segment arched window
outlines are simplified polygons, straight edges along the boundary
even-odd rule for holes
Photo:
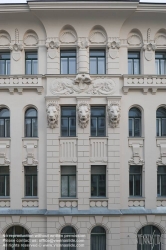
[[[0,137],[10,137],[10,112],[7,108],[4,108],[0,109]]]
[[[76,250],[76,232],[74,228],[70,226],[67,226],[63,228],[61,232],[61,250]]]
[[[94,228],[93,229],[91,232],[91,250],[106,250],[106,232],[104,228],[99,226],[98,226]]]
[[[161,233],[157,227],[150,225],[149,225],[140,229],[137,235],[138,242],[137,245],[137,250],[161,250]]]
[[[38,136],[37,117],[37,113],[36,109],[32,108],[30,108],[26,110],[25,115],[25,137],[36,137]]]
[[[157,109],[156,116],[156,132],[157,136],[166,136],[166,109],[162,107],[161,107]]]
[[[129,136],[132,137],[140,137],[141,135],[141,112],[138,108],[134,107],[130,109],[129,112]]]
[[[29,250],[29,235],[28,231],[24,228],[20,226],[11,226],[6,232],[6,236],[5,236],[7,247],[4,249],[9,250]],[[17,247],[12,247],[12,245],[17,245]],[[12,243],[11,245],[11,241],[12,239]]]

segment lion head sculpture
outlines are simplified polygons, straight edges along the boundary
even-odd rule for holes
[[[86,128],[89,121],[90,113],[90,107],[88,103],[82,102],[83,103],[79,103],[77,107],[78,117],[78,123],[81,128]]]
[[[55,103],[49,103],[47,106],[46,113],[47,111],[47,115],[48,125],[50,128],[54,128],[58,125],[59,109],[59,105]]]
[[[120,105],[117,103],[113,103],[109,105],[107,110],[108,112],[109,125],[113,128],[115,128],[118,124],[120,120]]]

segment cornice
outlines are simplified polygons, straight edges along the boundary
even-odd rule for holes
[[[166,4],[152,4],[140,3],[137,8],[136,12],[160,12],[165,13],[166,11]]]
[[[29,6],[26,4],[0,4],[0,13],[8,13],[23,12],[29,12]]]

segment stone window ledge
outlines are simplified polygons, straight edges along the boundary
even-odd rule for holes
[[[128,200],[145,200],[145,197],[128,197]]]
[[[59,140],[69,140],[78,139],[78,137],[59,137]]]
[[[39,140],[39,137],[22,137],[22,140],[26,140],[30,141]]]
[[[71,200],[69,201],[73,200],[71,201],[77,201],[78,199],[79,198],[74,198],[68,197],[70,198],[59,198],[59,201],[64,201]]]
[[[36,197],[23,197],[22,200],[29,200],[27,201],[32,200],[38,200],[40,198]]]
[[[108,136],[102,137],[91,137],[90,135],[89,139],[108,139]]]
[[[166,196],[162,196],[164,197],[156,197],[156,200],[160,200],[158,201],[162,200],[166,201]]]

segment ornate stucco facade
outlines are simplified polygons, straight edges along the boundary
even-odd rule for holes
[[[90,250],[90,240],[91,230],[98,224],[106,230],[106,250],[137,250],[136,235],[143,226],[150,225],[156,226],[162,234],[166,235],[166,197],[157,197],[157,171],[158,165],[166,165],[166,137],[156,137],[156,110],[160,107],[166,107],[166,75],[156,75],[155,62],[155,51],[166,51],[166,26],[165,19],[166,5],[158,4],[142,4],[137,1],[99,1],[95,2],[45,1],[30,1],[26,4],[0,5],[0,52],[10,52],[10,75],[0,75],[0,106],[10,109],[10,137],[0,138],[0,166],[9,166],[10,178],[10,197],[0,197],[0,224],[1,234],[0,249],[4,250],[3,241],[3,236],[11,226],[20,225],[26,229],[31,235],[46,234],[59,234],[66,225],[70,225],[75,228],[77,234],[85,235],[84,250]],[[75,198],[61,198],[61,166],[76,166],[77,194]],[[90,108],[94,106],[104,106],[106,111],[106,137],[92,137],[90,133]],[[91,166],[102,166],[106,166],[106,197],[91,198]],[[69,105],[76,108],[76,137],[61,137],[61,107]],[[106,75],[89,75],[89,52],[92,48],[106,50]],[[66,75],[60,74],[60,49],[76,49],[77,55],[77,75]],[[142,165],[142,197],[129,197],[129,171],[130,165]],[[37,166],[38,188],[38,197],[25,197],[24,193],[25,179],[24,166]],[[35,107],[38,113],[38,137],[25,137],[25,112],[28,107]],[[138,107],[141,112],[141,122],[142,132],[140,137],[129,137],[128,120],[129,111],[131,107]],[[26,51],[37,51],[38,57],[38,75],[25,75],[25,55]],[[128,51],[140,51],[140,75],[128,75]],[[40,250],[61,249],[41,246]],[[166,240],[160,250],[166,249]],[[80,111],[86,113],[84,120],[81,115]]]

